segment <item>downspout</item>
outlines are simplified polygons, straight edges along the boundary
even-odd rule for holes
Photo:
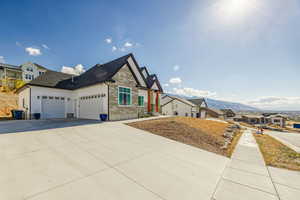
[[[29,88],[29,118],[31,121],[31,97],[32,99],[31,94],[31,88]]]
[[[105,83],[107,86],[107,96],[108,94],[107,98],[108,100],[107,104],[108,108],[107,106],[108,111],[107,109],[108,114],[107,112],[108,116],[107,114],[108,118],[108,122],[110,120],[109,107],[110,109],[109,98],[109,84],[105,82]]]

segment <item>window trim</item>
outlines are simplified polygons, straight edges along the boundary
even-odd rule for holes
[[[141,107],[145,107],[145,97],[142,95],[138,95],[138,106]],[[142,100],[143,104],[141,105],[139,105],[139,98],[142,97],[143,98],[143,102]]]
[[[118,98],[117,97],[118,105],[118,106],[123,107],[131,107],[133,105],[132,100],[132,88],[119,85],[117,88],[117,92],[118,90],[117,94]],[[119,89],[122,88],[130,89],[130,104],[126,105],[124,105],[120,104],[119,97]]]

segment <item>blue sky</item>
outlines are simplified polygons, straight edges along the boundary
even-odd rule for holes
[[[126,54],[132,52],[141,66],[146,65],[152,73],[157,73],[166,91],[190,96],[195,95],[240,102],[266,109],[279,109],[300,110],[300,61],[299,57],[300,47],[300,3],[296,0],[200,0],[194,0],[184,1],[180,0],[164,1],[159,0],[145,1],[132,0],[122,1],[109,1],[91,0],[85,1],[73,0],[59,1],[53,0],[33,1],[29,0],[23,1],[1,0],[0,23],[1,27],[0,38],[0,61],[16,65],[29,61],[36,62],[51,69],[60,71],[62,66],[73,67],[80,64],[86,69],[98,63],[102,63]]]

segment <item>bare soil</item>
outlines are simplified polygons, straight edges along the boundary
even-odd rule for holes
[[[13,109],[17,109],[18,107],[18,95],[15,94],[11,92],[10,93],[6,93],[0,92],[0,118],[6,118],[11,116],[11,110]]]
[[[225,144],[225,139],[223,135],[226,129],[230,124],[208,120],[204,120],[196,118],[184,117],[173,117],[169,118],[163,118],[159,119],[142,121],[138,122],[130,123],[128,125],[133,127],[147,131],[152,133],[158,135],[180,142],[212,152],[225,156],[230,157],[232,152],[232,149],[231,144],[228,149],[224,149],[220,148]],[[234,141],[232,145],[235,145]]]

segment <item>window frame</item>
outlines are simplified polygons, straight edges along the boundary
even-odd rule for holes
[[[145,97],[143,95],[139,95],[138,98],[138,106],[140,107],[144,107],[145,105]],[[142,105],[139,104],[140,102],[139,98],[142,97]]]
[[[117,100],[118,102],[118,106],[123,107],[129,107],[133,105],[132,102],[132,88],[123,86],[118,86],[117,89],[118,90],[117,94],[118,96]],[[130,91],[130,104],[120,104],[120,98],[119,100],[120,95],[119,97],[120,93],[120,88],[123,88],[131,90]]]

